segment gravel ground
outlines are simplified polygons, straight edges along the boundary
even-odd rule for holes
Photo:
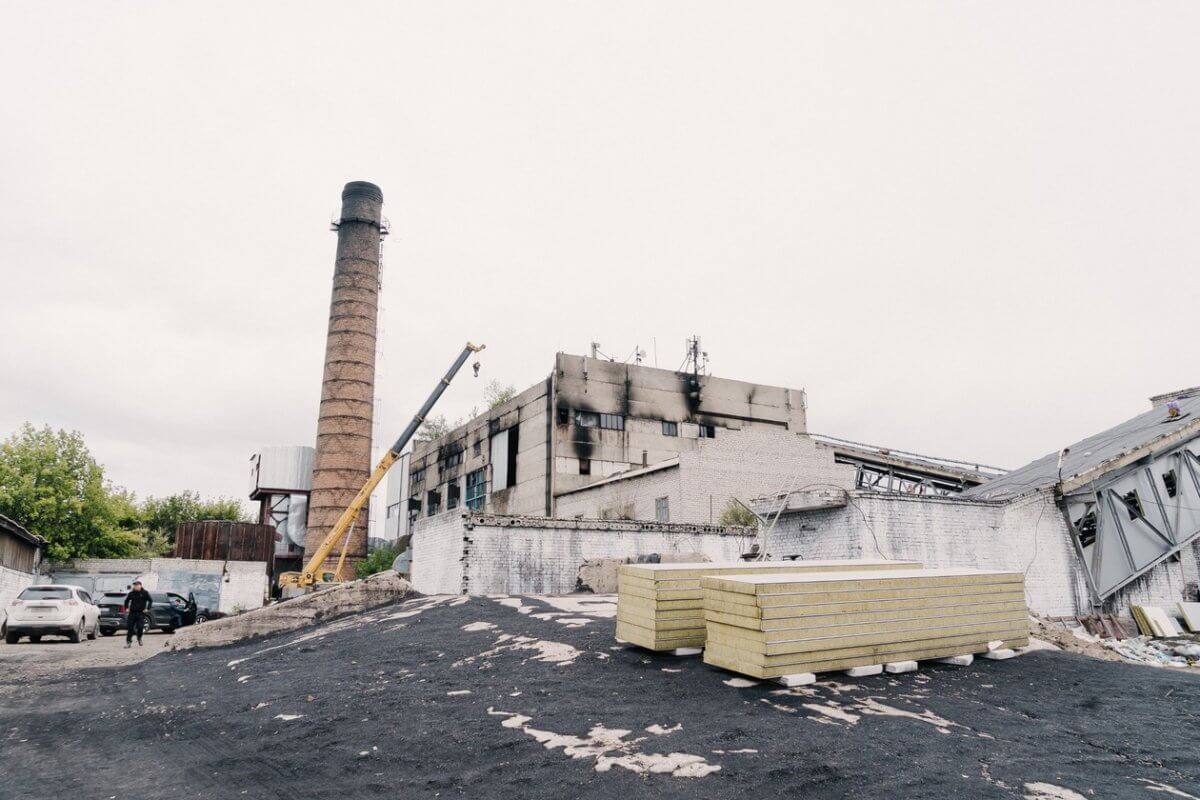
[[[0,644],[0,697],[7,698],[14,690],[31,682],[40,682],[49,677],[57,677],[94,667],[116,667],[140,662],[160,652],[171,637],[158,632],[147,633],[143,638],[144,645],[139,648],[136,643],[128,650],[124,649],[125,638],[123,630],[111,637],[100,636],[94,641],[83,641],[75,645],[62,637],[47,637],[37,644],[30,643],[27,638],[14,645]]]
[[[658,655],[614,644],[611,601],[580,595],[568,598],[417,598],[297,633],[218,649],[168,653],[118,669],[67,670],[56,679],[13,687],[9,676],[0,676],[0,734],[4,798],[393,798],[399,796],[495,798],[629,797],[758,798],[1200,798],[1200,750],[1194,737],[1200,717],[1200,676],[1095,660],[1064,652],[1037,651],[1004,662],[978,661],[972,667],[925,666],[917,673],[853,679],[842,676],[797,689],[743,680],[693,659]]]

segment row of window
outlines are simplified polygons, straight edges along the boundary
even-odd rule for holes
[[[625,419],[624,415],[584,411],[576,411],[573,420],[577,426],[585,428],[597,428],[611,430],[625,430]],[[678,422],[662,420],[662,435],[676,437],[680,435]],[[698,438],[715,438],[715,426],[708,424],[699,424]],[[572,419],[570,410],[564,407],[558,407],[558,424],[568,424]]]
[[[480,510],[484,508],[487,491],[487,485],[485,469],[481,468],[467,474],[465,478],[466,493],[465,500],[465,506],[472,510]],[[434,516],[441,512],[442,500],[442,493],[437,489],[432,489],[426,492],[425,511],[427,516]],[[458,507],[461,497],[461,490],[457,480],[451,480],[446,485],[446,510],[452,510]],[[418,500],[417,505],[409,509],[414,513],[419,513],[420,509]]]

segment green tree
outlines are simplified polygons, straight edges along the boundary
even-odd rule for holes
[[[399,555],[399,551],[393,547],[382,547],[369,553],[367,557],[356,565],[356,576],[360,579],[365,578],[371,575],[391,569],[395,558]]]
[[[444,415],[439,415],[427,417],[419,428],[415,437],[418,442],[426,442],[435,440],[445,435],[451,430],[451,426]]]
[[[209,520],[244,522],[250,521],[239,501],[231,498],[217,498],[205,501],[195,491],[186,491],[160,498],[149,496],[140,506],[140,523],[149,536],[165,541],[173,545],[176,526],[182,523]]]
[[[38,429],[27,423],[0,445],[0,512],[48,539],[48,557],[57,561],[73,557],[127,557],[138,549],[138,535],[121,527],[119,521],[128,510],[104,478],[103,469],[90,454],[80,433],[52,429],[48,426]]]
[[[722,525],[732,525],[748,527],[754,527],[758,524],[758,520],[752,512],[741,504],[731,499],[719,516],[718,523]]]
[[[513,385],[502,386],[497,380],[492,380],[485,387],[483,391],[483,398],[488,405],[488,409],[491,410],[504,403],[516,396],[516,391]]]

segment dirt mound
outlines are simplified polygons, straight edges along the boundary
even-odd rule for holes
[[[223,646],[251,638],[291,631],[347,614],[363,611],[393,602],[412,593],[411,585],[394,571],[385,571],[364,579],[339,584],[253,611],[180,630],[167,646],[171,650]]]

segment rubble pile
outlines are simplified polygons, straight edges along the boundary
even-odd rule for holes
[[[165,646],[172,650],[222,646],[252,638],[296,630],[317,623],[391,603],[412,593],[411,585],[394,571],[388,570],[363,579],[322,587],[308,594],[238,615],[182,629]]]

